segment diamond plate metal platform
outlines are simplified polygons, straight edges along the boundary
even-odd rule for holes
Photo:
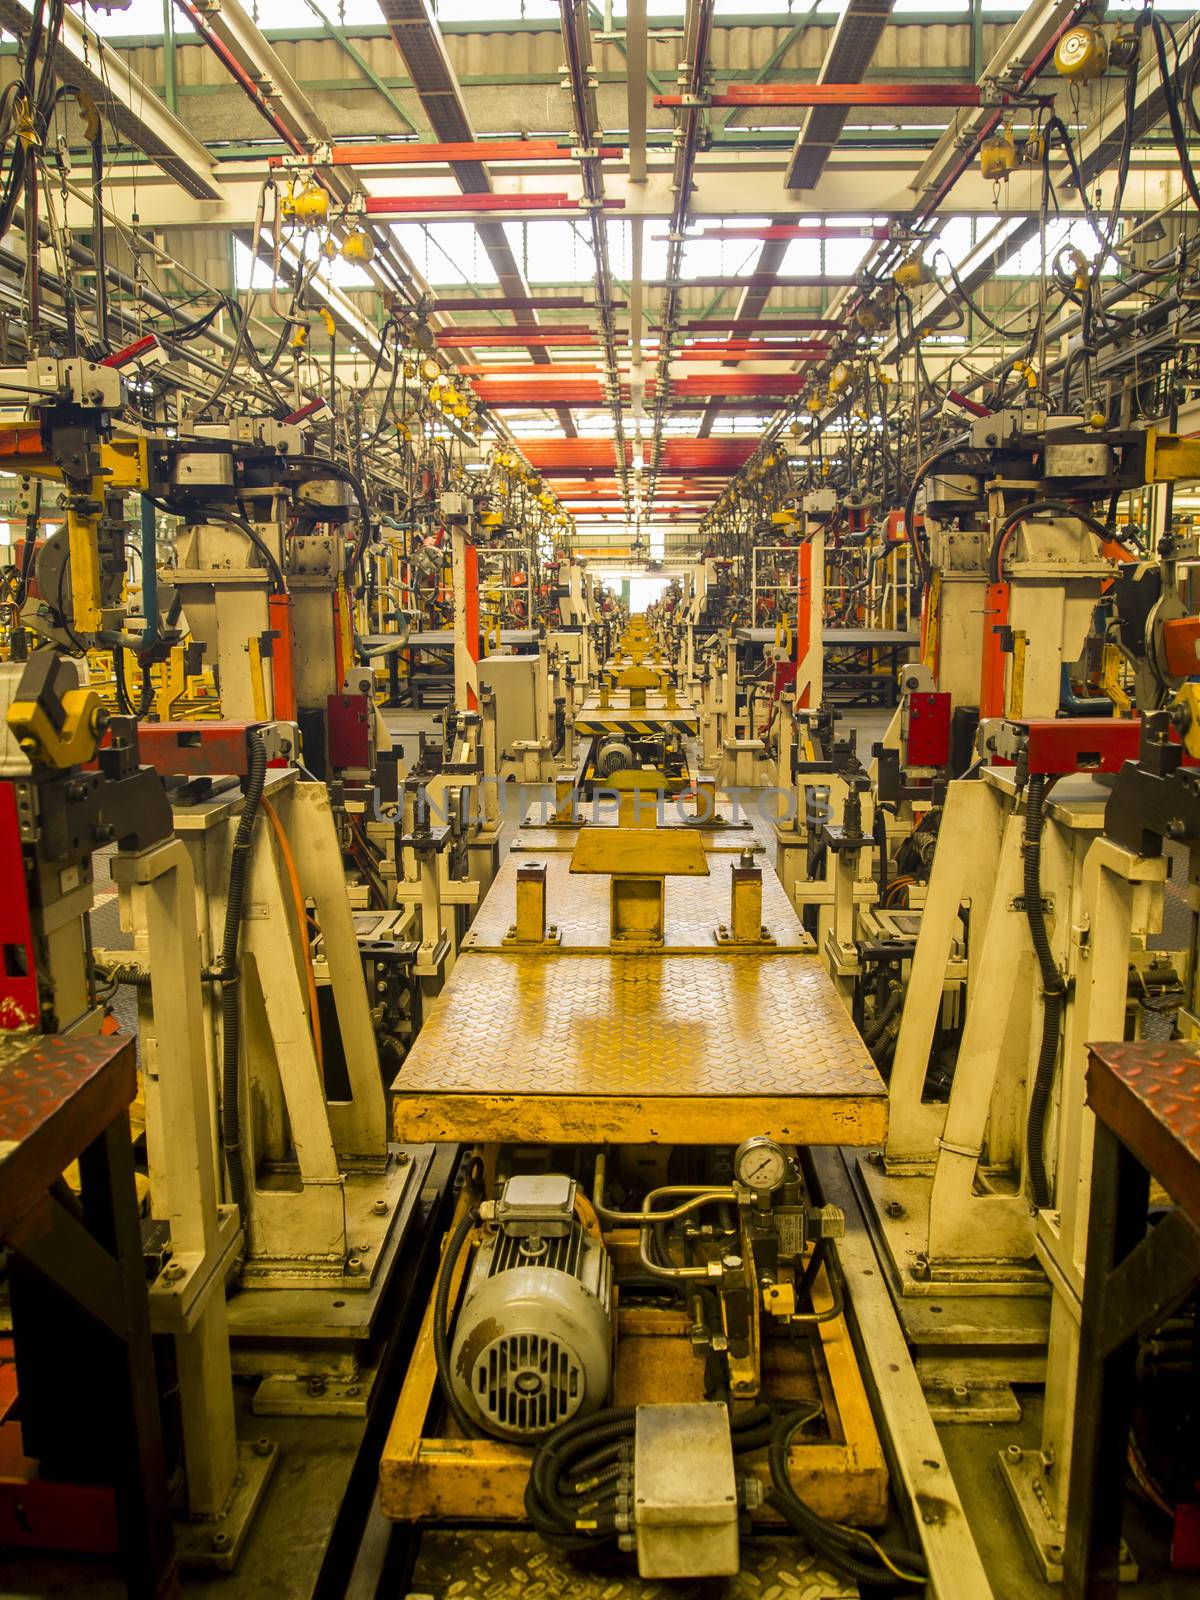
[[[549,852],[542,858],[546,867],[546,918],[558,928],[558,953],[576,950],[608,952],[610,917],[610,877],[570,874],[570,858],[562,852]],[[668,878],[666,886],[665,950],[715,953],[719,946],[718,933],[731,919],[731,875],[736,858],[728,852],[711,854],[708,876],[681,881]],[[518,868],[537,858],[527,851],[506,858],[462,945],[465,950],[501,950],[514,921]],[[778,878],[769,868],[763,872],[762,922],[778,948],[812,952],[816,944],[803,928]]]
[[[1140,1041],[1091,1045],[1087,1076],[1088,1104],[1164,1187],[1196,1227],[1200,1225],[1200,1050],[1188,1041]]]
[[[730,1144],[756,1131],[801,1144],[875,1144],[886,1136],[887,1091],[824,968],[811,956],[761,950],[754,955],[576,955],[562,958],[467,952],[456,966],[393,1085],[397,1137],[402,1141],[448,1140],[615,1143]]]
[[[742,1543],[742,1572],[718,1583],[680,1585],[640,1579],[630,1570],[633,1557],[613,1557],[605,1564],[576,1565],[557,1552],[552,1552],[533,1533],[495,1529],[430,1530],[423,1534],[408,1600],[561,1600],[683,1600],[684,1596],[719,1592],[723,1600],[846,1600],[859,1594],[857,1586],[821,1567],[814,1556],[797,1540],[766,1536]]]

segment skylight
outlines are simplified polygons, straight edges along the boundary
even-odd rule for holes
[[[1046,227],[1046,260],[1048,269],[1052,270],[1056,255],[1064,247],[1072,245],[1080,249],[1089,260],[1094,262],[1100,250],[1100,242],[1089,221],[1081,218],[1074,221],[1061,217],[1050,220]],[[1041,262],[1041,239],[1036,234],[1003,262],[997,270],[996,276],[1000,278],[1033,277],[1040,274]],[[1114,276],[1117,268],[1109,256],[1101,268],[1101,276]]]
[[[409,256],[417,270],[433,287],[470,286],[494,286],[499,280],[473,221],[435,221],[428,223],[394,223],[391,228],[398,244]]]
[[[373,287],[373,281],[363,266],[345,262],[340,256],[322,263],[320,275],[325,281],[342,290],[369,289]],[[244,292],[250,285],[251,255],[249,247],[238,238],[233,239],[235,285],[238,292]],[[264,292],[270,287],[271,271],[271,249],[269,240],[264,233],[264,243],[254,275],[254,292]]]

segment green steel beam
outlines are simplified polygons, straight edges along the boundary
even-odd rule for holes
[[[374,70],[350,41],[344,29],[325,16],[314,0],[304,0],[308,7],[337,41],[344,52],[355,65],[368,83],[380,93],[406,129],[417,134],[417,127],[396,98],[390,87]]]
[[[760,69],[756,70],[746,81],[752,83],[761,83],[766,81],[782,59],[805,30],[808,24],[807,15],[791,28]],[[732,120],[744,108],[732,107],[719,119],[718,128],[722,131],[728,128]],[[816,0],[810,0],[810,5]]]
[[[648,83],[655,94],[663,95],[669,92],[657,74],[647,65],[645,76]],[[589,1],[588,12],[591,25],[603,29],[603,18],[600,9]],[[627,49],[622,39],[613,39],[612,41],[623,59],[627,59]],[[625,81],[624,75],[613,75],[619,81]],[[648,17],[647,25],[649,28],[650,22]]]
[[[561,26],[556,18],[538,19],[507,19],[487,18],[474,21],[438,20],[442,35],[558,33]],[[904,13],[893,17],[891,26],[968,26],[971,20],[969,0],[965,0],[961,13],[931,12]],[[744,28],[779,27],[789,14],[778,12],[738,16],[716,16],[713,27],[730,31]],[[262,30],[265,38],[272,43],[326,38],[326,30],[316,27]],[[120,48],[141,48],[157,46],[163,40],[160,33],[144,33],[125,36],[106,35],[105,42]],[[388,28],[381,24],[351,24],[345,29],[350,38],[391,38]],[[1007,27],[1024,15],[1023,7],[1016,6],[1004,11],[987,11],[986,22],[988,26]],[[827,31],[835,26],[839,17],[828,12],[807,17],[806,26]],[[660,17],[648,16],[649,29],[680,28],[681,16]],[[1182,14],[1188,8],[1181,3],[1176,8],[1159,0],[1160,8],[1168,17],[1176,9]],[[201,47],[195,37],[185,34],[180,38]]]

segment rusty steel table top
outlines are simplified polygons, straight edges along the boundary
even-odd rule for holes
[[[1200,1047],[1184,1041],[1139,1041],[1091,1045],[1087,1073],[1088,1105],[1164,1188],[1196,1228],[1200,1228]]]
[[[122,1034],[69,1037],[25,1033],[20,1036],[0,1036],[0,1237],[4,1236],[60,1175],[129,1105],[136,1093],[136,1066],[132,1037]]]

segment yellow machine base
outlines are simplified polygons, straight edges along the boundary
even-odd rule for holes
[[[764,1399],[819,1400],[823,1407],[823,1435],[791,1446],[788,1466],[798,1493],[821,1515],[863,1526],[879,1526],[886,1518],[887,1476],[882,1450],[844,1319],[838,1317],[800,1333],[762,1321]],[[380,1503],[383,1513],[396,1521],[526,1521],[523,1496],[532,1458],[531,1449],[493,1439],[464,1439],[450,1423],[442,1430],[433,1339],[433,1303],[430,1299],[381,1460]],[[705,1356],[690,1347],[690,1320],[681,1309],[618,1304],[612,1404],[703,1401]],[[467,1273],[469,1252],[462,1251],[452,1278],[449,1309],[452,1320]],[[814,1287],[813,1303],[818,1312],[831,1306],[829,1286],[822,1271]],[[614,1254],[632,1248],[633,1235],[617,1230],[605,1237]],[[769,1487],[765,1452],[745,1458]],[[762,1521],[778,1520],[766,1509]]]

